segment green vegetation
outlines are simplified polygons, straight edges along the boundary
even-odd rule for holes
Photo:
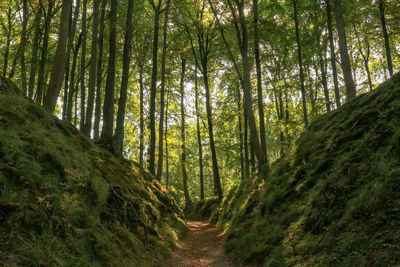
[[[89,141],[75,127],[54,117],[38,105],[15,94],[0,94],[0,265],[15,266],[145,266],[159,264],[169,255],[170,250],[186,227],[181,210],[177,206],[175,201],[152,175],[135,164],[117,157]]]
[[[218,209],[210,218],[226,229],[227,242],[226,249],[243,262],[261,262],[268,266],[392,266],[400,263],[400,231],[398,224],[400,217],[399,201],[400,197],[399,179],[400,175],[399,159],[400,141],[400,73],[374,91],[360,96],[338,109],[318,117],[295,143],[290,152],[272,164],[270,170],[260,178],[247,181],[226,196]]]
[[[193,203],[186,207],[184,211],[185,215],[185,218],[192,220],[205,220],[209,218],[210,218],[211,214],[218,208],[220,202],[218,197],[210,197],[205,199],[197,201]]]

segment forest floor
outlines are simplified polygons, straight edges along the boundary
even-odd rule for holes
[[[206,267],[237,267],[241,266],[233,261],[228,254],[226,254],[223,247],[224,243],[224,236],[220,229],[216,226],[206,221],[189,221],[188,223],[189,229],[182,240],[179,242],[166,266],[171,267],[190,267],[195,266]]]

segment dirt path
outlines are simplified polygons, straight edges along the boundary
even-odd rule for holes
[[[178,243],[176,248],[166,266],[171,267],[227,267],[238,267],[239,265],[233,263],[228,255],[224,252],[223,245],[223,234],[216,226],[207,222],[197,221],[188,222],[189,229],[182,241]]]

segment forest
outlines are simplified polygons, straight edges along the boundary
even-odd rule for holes
[[[162,266],[187,266],[167,261],[176,243],[188,228],[190,233],[216,225],[225,233],[224,249],[233,255],[233,261],[191,266],[240,266],[244,264],[263,264],[267,266],[392,266],[400,263],[396,250],[400,234],[394,226],[400,217],[400,189],[394,185],[399,173],[399,151],[398,119],[400,82],[397,73],[400,68],[400,2],[395,0],[54,0],[0,0],[0,238],[7,240],[0,247],[0,264],[7,266],[72,266],[78,255],[83,255],[78,264],[93,266]],[[38,244],[35,258],[26,249],[30,242]],[[118,247],[139,244],[141,248],[132,252]],[[55,244],[59,252],[51,253],[44,248],[50,243]],[[372,237],[378,226],[381,236]],[[114,239],[118,240],[110,249],[108,242]],[[214,224],[201,225],[207,218]]]

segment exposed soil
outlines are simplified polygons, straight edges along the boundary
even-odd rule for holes
[[[235,267],[242,266],[233,262],[229,256],[224,252],[223,245],[224,241],[222,232],[216,226],[209,223],[210,222],[196,221],[188,222],[189,229],[183,239],[178,243],[176,248],[172,254],[171,258],[166,265],[168,267],[195,267]]]

